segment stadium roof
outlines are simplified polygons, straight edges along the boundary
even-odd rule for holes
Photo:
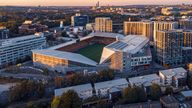
[[[80,40],[80,41],[95,37],[95,36],[99,37],[114,38],[119,38],[120,39],[124,37],[125,36],[120,34],[114,33],[108,33],[104,32],[106,33],[102,32],[95,32],[93,33],[92,33],[85,37],[83,37],[79,39],[73,40],[69,42],[64,43],[48,48],[54,50],[55,50],[60,48],[66,46],[73,44],[74,44],[78,41],[76,40]]]
[[[173,77],[174,76],[178,78],[185,76],[187,72],[184,68],[180,67],[181,68],[177,68],[165,70],[158,71],[161,73],[165,76],[168,77]]]
[[[128,52],[134,54],[136,53],[142,48],[149,42],[149,39],[144,36],[133,35],[129,35],[124,38],[111,44],[110,44],[107,46],[105,47],[111,49],[117,51],[115,50],[119,51]]]
[[[69,52],[61,51],[45,49],[46,50],[34,50],[31,52],[44,55],[53,57],[63,59],[65,59],[76,62],[89,65],[94,66],[98,65],[97,64],[96,62],[86,57],[79,54]]]
[[[154,81],[159,79],[160,82],[160,77],[156,74],[151,74],[149,75],[139,76],[137,77],[129,78],[129,83],[132,85],[136,84],[137,86],[137,84],[146,86],[150,86],[153,82]]]
[[[95,87],[96,90],[105,88],[109,88],[116,87],[120,85],[124,85],[124,84],[128,86],[128,81],[124,78],[120,79],[119,79],[108,81],[96,83],[95,84],[94,83]]]
[[[140,51],[141,51],[141,50],[149,41],[149,39],[144,36],[134,35],[129,35],[125,37],[120,39],[120,40],[117,41],[110,44],[105,47],[103,52],[102,55],[100,62],[101,63],[102,63],[108,59],[111,55],[115,53],[115,51],[117,51],[126,52],[131,54],[135,54]],[[107,55],[106,53],[107,51]],[[109,51],[110,50],[112,51]]]
[[[88,35],[91,36],[97,36],[104,37],[115,38],[119,37],[117,38],[124,38],[124,35],[116,33],[112,33],[102,32],[94,32]]]
[[[83,91],[90,91],[91,90],[92,92],[92,88],[91,84],[82,84],[84,85],[80,85],[68,87],[65,88],[55,89],[55,96],[60,96],[65,92],[70,91],[68,90],[73,90],[77,92],[78,94]]]

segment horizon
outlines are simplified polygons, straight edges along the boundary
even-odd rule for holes
[[[28,1],[22,0],[15,0],[14,2],[11,0],[1,0],[0,2],[0,6],[40,6],[38,5],[43,6],[95,6],[95,4],[99,1],[101,6],[118,6],[135,5],[173,5],[186,4],[192,4],[192,1],[190,0],[158,0],[148,0],[147,2],[144,0],[112,0],[104,0],[106,1],[100,0],[86,0],[87,1],[82,3],[82,1],[86,1],[84,0],[80,0],[66,1],[59,0],[55,1],[50,0],[46,0],[48,2],[45,2],[45,0],[33,0]]]

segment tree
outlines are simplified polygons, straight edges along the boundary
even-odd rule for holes
[[[192,89],[192,78],[190,76],[187,81],[187,83],[190,89]]]
[[[65,32],[67,31],[64,31],[60,34],[64,37],[69,37],[67,33]]]
[[[127,87],[127,88],[123,90],[123,98],[124,102],[122,103],[132,103],[137,101],[137,95],[133,88],[129,87]]]
[[[173,93],[173,88],[169,86],[167,86],[165,92],[166,95],[172,95]]]
[[[96,106],[96,108],[111,108],[113,106],[108,102],[100,100]]]
[[[60,98],[59,97],[55,97],[52,102],[51,104],[51,108],[59,108],[60,100]]]
[[[147,95],[144,89],[140,87],[136,87],[137,94],[138,98],[138,102],[143,102],[147,101]]]
[[[124,89],[123,94],[123,103],[132,103],[139,102],[143,102],[147,100],[147,96],[146,93],[143,88],[136,86],[132,87],[126,87],[128,88]]]
[[[17,101],[26,100],[33,97],[37,97],[39,98],[43,96],[45,92],[45,88],[43,84],[41,83],[37,83],[30,81],[22,81],[22,82],[10,88],[9,95],[9,101],[12,102]]]
[[[56,77],[55,78],[55,85],[57,88],[62,87],[62,84],[63,78],[58,76]]]
[[[104,70],[100,72],[99,73],[100,79],[103,81],[110,80],[114,79],[114,71],[112,70]]]
[[[75,91],[71,90],[70,90],[65,93],[63,93],[60,99],[60,101],[59,108],[81,108],[82,104],[82,102],[78,95]]]
[[[162,94],[160,86],[157,84],[153,84],[151,87],[150,92],[151,98],[152,100],[156,100],[160,98],[161,94]]]

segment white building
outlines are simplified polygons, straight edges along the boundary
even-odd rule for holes
[[[151,63],[152,59],[151,52],[149,46],[149,39],[143,36],[133,35],[129,35],[125,37],[114,42],[110,44],[105,47],[104,47],[100,61],[100,64],[104,63],[108,63],[109,61],[111,69],[122,71],[120,72],[126,71],[131,72],[129,71],[133,68],[131,67],[139,66],[148,65]]]
[[[55,97],[59,97],[63,95],[62,94],[70,90],[75,90],[73,91],[77,92],[77,94],[78,94],[80,98],[85,99],[92,96],[92,92],[93,90],[91,84],[82,84],[84,85],[80,85],[68,87],[65,88],[55,89]]]
[[[160,77],[156,74],[151,74],[149,75],[139,76],[137,77],[129,78],[129,83],[131,86],[135,86],[133,85],[138,86],[142,86],[146,87],[150,86],[155,83],[156,84],[160,85]]]
[[[127,87],[128,87],[128,81],[125,79],[118,79],[114,80],[108,81],[96,83],[93,85],[95,85],[94,88],[95,86],[96,95],[107,96],[112,88],[113,90],[114,88],[119,90],[120,91]]]
[[[180,84],[181,86],[183,82],[184,83],[187,77],[187,71],[183,68],[173,68],[175,69],[171,69],[159,71],[159,75],[161,79],[161,83],[164,85],[172,85],[176,87],[180,86]]]
[[[43,33],[38,33],[36,34],[27,36],[19,37],[15,38],[7,39],[0,40],[0,67],[2,67],[6,65],[11,63],[15,63],[18,59],[24,59],[29,56],[30,57],[32,53],[31,50],[37,49],[41,48],[44,43],[45,45],[46,39],[47,38],[45,38]]]

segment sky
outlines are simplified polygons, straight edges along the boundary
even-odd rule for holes
[[[146,4],[175,4],[188,3],[192,4],[192,0],[0,0],[0,6],[10,5],[13,6],[39,6],[37,5],[46,6],[91,6],[95,5],[97,1],[100,1],[100,4],[103,5],[125,5]]]

